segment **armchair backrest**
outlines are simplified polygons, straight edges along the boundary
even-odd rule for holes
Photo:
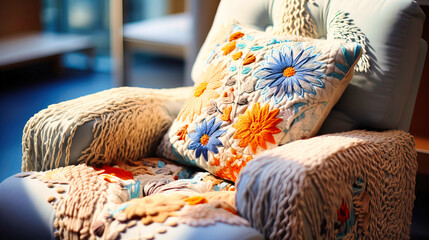
[[[316,27],[312,37],[332,39],[342,38],[348,41],[360,41],[364,46],[366,53],[356,69],[354,77],[341,98],[329,115],[319,133],[346,131],[357,128],[374,129],[400,129],[408,131],[412,115],[427,48],[426,44],[421,38],[425,15],[415,1],[411,0],[302,0],[222,0],[220,4],[211,30],[206,40],[210,39],[212,33],[222,22],[233,19],[242,24],[265,31],[275,31],[286,27],[285,21],[286,9],[296,15],[302,14],[298,5],[311,16],[312,25]],[[210,46],[204,44],[201,49],[193,68],[192,74],[193,80],[199,75],[200,65],[203,61],[201,52],[211,51]]]

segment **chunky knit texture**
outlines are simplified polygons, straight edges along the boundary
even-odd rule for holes
[[[22,171],[41,171],[69,165],[71,163],[85,163],[90,165],[101,164],[110,164],[116,161],[133,161],[152,154],[161,138],[171,125],[188,93],[188,88],[167,89],[161,90],[138,88],[123,87],[108,90],[52,105],[36,114],[28,121],[24,129],[22,142],[23,148]],[[91,124],[93,138],[90,143],[76,159],[70,159],[72,146],[76,131],[85,124]]]
[[[269,239],[306,239],[304,228],[310,229],[312,237],[327,239],[335,239],[334,223],[337,219],[337,211],[343,199],[347,202],[353,202],[357,219],[347,238],[372,239],[409,239],[413,203],[414,199],[415,176],[417,170],[416,153],[412,136],[402,131],[393,130],[385,132],[356,131],[320,136],[306,140],[296,141],[260,155],[248,164],[241,173],[237,185],[237,205],[239,213]],[[353,199],[351,186],[360,177],[367,185],[364,193]]]
[[[274,25],[273,33],[276,35],[292,34],[292,35],[308,37],[317,38],[317,29],[315,23],[310,14],[306,5],[314,1],[310,0],[284,0],[280,9],[282,18],[281,18],[279,22]]]
[[[58,182],[58,178],[67,186],[68,190],[64,198],[54,202],[54,196],[48,197],[48,201],[53,203],[56,213],[56,217],[54,222],[54,226],[57,230],[54,234],[55,237],[61,239],[95,239],[96,237],[93,229],[97,224],[97,218],[102,215],[104,206],[108,200],[112,201],[111,197],[119,195],[121,191],[121,185],[114,183],[109,183],[103,180],[94,169],[85,165],[80,165],[56,169],[51,172],[41,173],[39,177],[42,181],[53,184]],[[58,194],[61,192],[57,190]]]

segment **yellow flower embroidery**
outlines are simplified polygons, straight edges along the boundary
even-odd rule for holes
[[[200,115],[202,107],[206,107],[210,104],[210,100],[218,98],[220,95],[216,90],[223,84],[222,80],[227,74],[226,70],[226,65],[220,63],[216,64],[211,64],[205,72],[200,76],[199,81],[195,86],[193,94],[186,102],[179,115],[178,114],[178,119],[182,121],[188,120],[192,122],[196,116]]]

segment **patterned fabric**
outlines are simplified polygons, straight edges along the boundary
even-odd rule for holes
[[[167,158],[173,155],[178,161],[201,167],[222,178],[235,181],[242,167],[257,154],[264,150],[271,149],[294,140],[310,137],[315,135],[332,107],[341,95],[351,78],[354,67],[361,53],[361,47],[357,44],[344,44],[338,40],[330,41],[291,36],[273,38],[272,34],[244,28],[236,23],[228,23],[220,29],[215,38],[220,40],[213,48],[212,54],[208,57],[206,65],[196,83],[192,94],[183,107],[181,112],[164,138],[158,150],[158,154]]]
[[[337,240],[340,240],[347,236],[347,234],[351,231],[354,226],[356,222],[356,218],[354,209],[354,205],[358,205],[358,208],[362,205],[362,196],[364,196],[366,192],[366,185],[364,181],[359,177],[354,184],[353,182],[352,188],[353,200],[350,202],[346,203],[342,197],[342,202],[341,206],[337,210],[337,214],[338,218],[334,225],[335,231],[336,236]],[[363,215],[366,215],[366,213],[360,213]],[[362,209],[358,209],[359,210],[362,212]]]
[[[84,164],[59,168],[45,172],[32,172],[16,176],[35,178],[45,183],[47,187],[55,189],[57,194],[47,196],[46,201],[52,204],[56,212],[54,223],[55,237],[62,239],[68,238],[83,239],[118,239],[120,233],[137,225],[150,225],[154,223],[160,223],[164,225],[164,229],[181,224],[193,226],[207,226],[222,222],[228,224],[243,226],[249,226],[248,221],[238,216],[235,204],[235,186],[206,172],[197,172],[190,168],[158,158],[148,158],[129,163],[119,162],[114,166],[105,165],[100,168],[91,167]],[[148,227],[142,234],[155,234],[160,233]],[[144,235],[139,235],[134,237],[145,239]]]
[[[329,23],[329,29],[327,32],[327,39],[342,39],[348,42],[356,42],[360,44],[362,48],[362,55],[355,67],[355,71],[360,72],[368,72],[370,69],[370,56],[366,36],[359,27],[357,27],[354,21],[350,16],[350,14],[341,10],[338,10],[335,15],[333,19]]]

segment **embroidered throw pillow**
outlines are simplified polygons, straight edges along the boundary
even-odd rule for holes
[[[269,33],[245,28],[234,22],[221,28],[214,38],[215,42],[211,53],[207,54],[206,63],[202,67],[200,76],[196,81],[193,92],[187,101],[158,148],[158,155],[203,168],[218,176],[235,182],[242,167],[256,155],[262,151],[273,148],[291,141],[311,137],[317,133],[327,115],[339,98],[353,75],[353,69],[362,51],[360,45],[333,40],[319,40],[294,36],[278,37]]]

